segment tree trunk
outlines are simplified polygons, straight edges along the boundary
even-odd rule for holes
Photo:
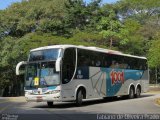
[[[113,41],[111,36],[110,41],[110,48],[111,50],[112,46]]]
[[[157,87],[157,66],[155,69],[155,81]]]
[[[0,92],[0,97],[4,97],[3,96],[4,89],[1,89]]]

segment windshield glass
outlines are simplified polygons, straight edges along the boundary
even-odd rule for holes
[[[60,79],[59,72],[56,72],[55,69],[55,61],[49,61],[51,62],[46,62],[30,63],[28,64],[26,70],[26,86],[31,86],[29,87],[38,86],[43,86],[41,87],[46,86],[56,85],[60,84]]]
[[[46,49],[46,50],[32,51],[30,54],[29,61],[33,61],[44,60],[55,60],[62,55],[60,53],[61,49]]]

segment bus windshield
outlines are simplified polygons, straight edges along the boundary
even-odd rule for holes
[[[44,87],[49,86],[56,85],[60,84],[60,77],[59,72],[56,72],[55,69],[55,61],[51,61],[47,62],[43,62],[29,63],[26,68],[26,80],[25,85],[29,87],[39,86],[40,87]],[[38,83],[35,83],[35,79],[38,79]]]
[[[61,56],[61,49],[48,49],[44,50],[32,51],[30,54],[29,59],[30,63],[32,61],[47,60],[55,60],[59,57]]]

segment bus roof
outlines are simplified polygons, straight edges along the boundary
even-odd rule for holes
[[[146,57],[137,56],[128,54],[125,54],[119,51],[118,51],[107,49],[96,47],[90,46],[88,47],[80,45],[79,46],[73,45],[68,45],[64,44],[66,45],[58,45],[46,46],[37,48],[30,50],[31,52],[34,51],[43,50],[47,49],[60,48],[64,49],[67,48],[71,47],[84,49],[94,51],[101,52],[105,53],[118,55],[123,56],[132,57],[137,58],[146,59]]]

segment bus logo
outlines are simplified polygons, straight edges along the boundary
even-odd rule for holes
[[[77,78],[79,79],[83,79],[82,71],[80,70],[78,70],[78,73]]]
[[[110,77],[112,82],[112,86],[113,85],[117,83],[122,83],[123,85],[124,81],[124,72],[122,71],[123,72],[117,71],[119,72],[112,70],[110,73]]]

